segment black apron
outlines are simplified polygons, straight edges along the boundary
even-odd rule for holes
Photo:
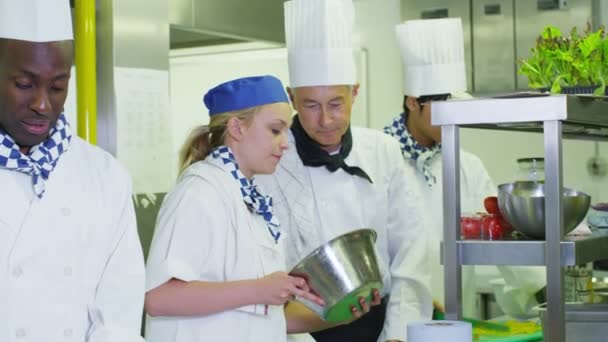
[[[379,337],[383,327],[386,313],[386,309],[388,300],[388,296],[383,298],[381,304],[371,308],[369,312],[359,319],[347,325],[343,325],[317,332],[311,334],[317,342],[339,342],[343,341],[354,342],[376,342]]]

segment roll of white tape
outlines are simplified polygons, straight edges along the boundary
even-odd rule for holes
[[[473,337],[471,324],[467,322],[455,321],[425,321],[421,322],[414,322],[407,325],[407,341],[410,342],[472,342]]]

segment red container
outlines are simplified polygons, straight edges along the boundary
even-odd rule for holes
[[[477,214],[463,214],[460,219],[461,239],[465,240],[468,239],[478,239],[482,238],[482,217]]]
[[[510,236],[513,230],[512,226],[501,216],[496,214],[489,214],[482,219],[482,235],[483,239],[490,240],[499,240]]]

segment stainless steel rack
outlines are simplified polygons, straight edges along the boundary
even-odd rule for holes
[[[608,103],[606,99],[586,96],[547,95],[527,93],[491,98],[438,102],[433,103],[432,124],[442,126],[443,200],[444,226],[443,260],[445,272],[445,303],[447,319],[461,319],[462,310],[461,289],[461,265],[469,264],[526,265],[547,265],[547,306],[545,340],[553,342],[565,342],[564,266],[608,258],[608,235],[597,233],[587,237],[564,237],[562,201],[563,178],[562,171],[562,138],[593,139],[608,140]],[[459,226],[460,212],[460,176],[460,144],[459,127],[543,132],[544,136],[545,164],[545,241],[523,240],[488,241],[460,240]]]

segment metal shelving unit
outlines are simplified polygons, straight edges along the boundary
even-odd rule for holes
[[[443,256],[445,273],[445,303],[447,319],[461,319],[462,305],[460,286],[453,286],[461,283],[461,265],[469,264],[528,265],[547,265],[547,308],[545,341],[565,342],[564,266],[608,258],[608,235],[597,233],[587,237],[564,237],[562,202],[561,194],[563,190],[562,161],[562,138],[599,139],[608,141],[608,101],[592,97],[534,94],[518,94],[504,97],[441,102],[433,102],[432,124],[442,126],[443,195],[444,231]],[[460,173],[460,144],[459,127],[543,132],[545,156],[545,225],[546,241],[522,240],[484,241],[460,240],[459,228],[460,210]]]
[[[545,250],[547,241],[523,239],[493,240],[461,240],[456,242],[462,265],[512,265],[535,266],[546,265]],[[561,250],[562,266],[570,266],[579,265],[598,260],[608,259],[608,233],[600,231],[588,236],[567,236],[560,242]]]

